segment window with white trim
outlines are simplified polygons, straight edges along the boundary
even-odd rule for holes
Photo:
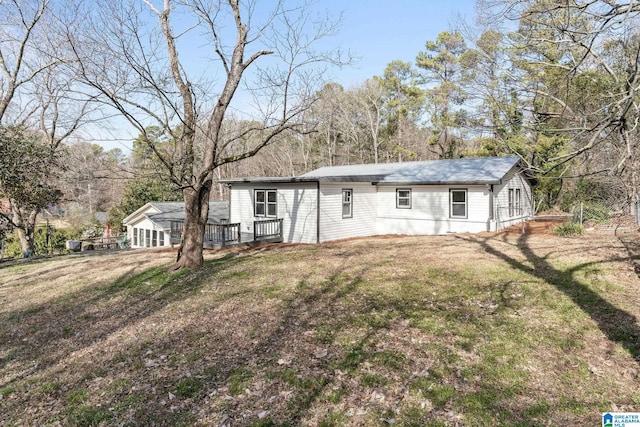
[[[450,189],[450,218],[467,218],[467,189]]]
[[[521,190],[520,188],[508,189],[508,211],[510,217],[522,215]]]
[[[132,235],[133,239],[133,246],[138,246],[138,228],[135,228],[134,226]]]
[[[508,188],[508,213],[509,217],[513,217],[514,215],[514,189],[510,188],[509,190]]]
[[[164,246],[164,237],[165,233],[163,231],[159,231],[158,233],[159,241],[159,246]]]
[[[342,218],[352,218],[353,214],[353,189],[342,189]]]
[[[411,189],[404,188],[396,189],[396,208],[401,209],[411,209]]]
[[[277,190],[255,190],[254,195],[254,216],[273,217],[277,217]]]

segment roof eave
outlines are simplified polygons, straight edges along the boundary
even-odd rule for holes
[[[219,181],[220,183],[234,185],[232,184],[255,183],[293,183],[316,182],[320,180],[316,178],[294,177],[256,177],[254,178],[234,178],[224,179]]]
[[[386,182],[387,181],[376,182],[372,183],[375,185],[382,186],[406,186],[429,185],[449,185],[447,186],[456,185],[498,185],[503,181],[499,180],[476,180],[472,181],[408,181]]]

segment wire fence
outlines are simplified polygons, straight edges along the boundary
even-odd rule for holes
[[[600,201],[585,201],[575,205],[572,209],[573,221],[586,227],[601,228],[618,228],[622,227],[637,228],[640,224],[640,201],[627,201],[622,203],[612,200]]]

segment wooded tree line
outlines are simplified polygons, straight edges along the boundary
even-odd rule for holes
[[[539,210],[553,207],[572,197],[584,197],[602,181],[621,199],[637,200],[638,188],[638,61],[640,38],[637,28],[640,5],[615,2],[500,1],[488,4],[481,19],[488,31],[477,32],[469,28],[441,32],[435,40],[426,41],[424,50],[416,53],[415,63],[392,61],[383,72],[354,87],[344,88],[334,83],[325,86],[318,101],[309,112],[308,123],[315,131],[289,140],[233,167],[229,173],[242,175],[297,174],[323,165],[438,159],[471,156],[520,155],[539,178],[536,199]]]
[[[321,166],[497,155],[520,155],[540,179],[535,198],[539,209],[553,207],[590,192],[603,176],[616,184],[597,187],[629,201],[638,198],[638,101],[640,34],[637,29],[640,3],[610,0],[483,0],[478,3],[478,23],[442,31],[435,40],[427,40],[412,62],[393,60],[376,76],[364,76],[361,83],[348,87],[324,79],[327,66],[348,66],[352,59],[338,50],[319,51],[314,44],[337,31],[339,21],[309,13],[308,5],[277,2],[267,11],[257,2],[184,0],[95,3],[43,0],[0,2],[0,144],[1,155],[0,197],[10,200],[11,210],[0,217],[24,234],[24,250],[28,250],[37,211],[59,201],[91,211],[110,209],[116,221],[150,198],[183,198],[188,215],[177,267],[198,265],[202,261],[201,242],[208,211],[206,200],[224,198],[224,187],[216,183],[221,177],[297,175]],[[107,152],[95,145],[78,141],[115,116],[124,118],[139,134],[127,159],[117,149]],[[204,61],[219,71],[220,82],[205,78],[181,52],[195,39],[201,44]],[[40,159],[28,165],[15,159]]]

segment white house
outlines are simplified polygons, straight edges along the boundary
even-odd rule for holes
[[[532,189],[533,178],[526,171],[518,157],[492,157],[380,164],[334,166],[321,168],[297,177],[255,178],[241,178],[224,180],[230,186],[229,222],[240,223],[242,233],[251,233],[255,221],[270,219],[282,219],[282,240],[291,243],[315,243],[353,237],[390,234],[431,235],[450,233],[496,231],[527,219],[533,215]]]
[[[184,222],[184,202],[149,202],[125,218],[123,222],[127,229],[127,235],[132,248],[153,247],[165,247],[171,245],[171,221]],[[228,202],[209,202],[209,223],[217,224],[229,218],[228,211]]]

